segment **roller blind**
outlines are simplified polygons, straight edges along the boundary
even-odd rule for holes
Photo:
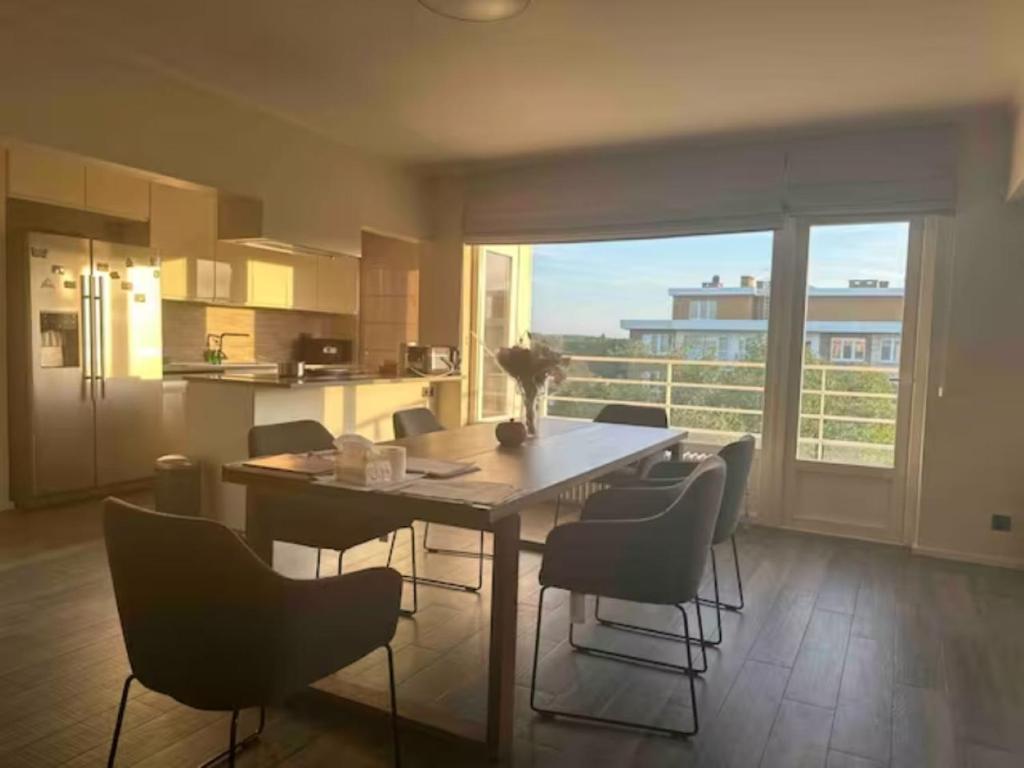
[[[949,125],[808,137],[769,144],[654,149],[641,152],[554,160],[476,174],[467,183],[463,223],[466,242],[548,242],[771,229],[780,227],[786,214],[899,214],[952,212],[955,202],[956,137]]]
[[[789,212],[810,214],[951,213],[955,208],[956,144],[952,126],[877,131],[807,139],[788,146],[785,191],[785,207]]]
[[[476,176],[468,183],[464,215],[465,236],[468,242],[543,242],[739,230],[769,229],[781,226],[784,159],[780,152],[759,147],[651,151],[604,157],[555,161]]]

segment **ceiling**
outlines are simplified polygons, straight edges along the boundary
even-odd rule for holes
[[[196,85],[265,110],[361,150],[413,162],[438,162],[503,157],[564,149],[773,128],[1014,99],[1024,73],[1024,2],[997,0],[537,0],[520,17],[492,24],[463,23],[435,16],[410,0],[29,0],[11,13],[74,34]]]

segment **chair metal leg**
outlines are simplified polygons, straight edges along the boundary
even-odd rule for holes
[[[556,710],[538,706],[536,702],[536,690],[540,637],[543,617],[543,604],[547,587],[542,587],[539,598],[530,694],[530,706],[536,713],[550,717],[566,717],[582,721],[644,730],[684,738],[697,734],[699,728],[695,684],[695,674],[687,674],[693,714],[693,729],[674,729],[651,725],[640,722],[606,718],[563,710]],[[687,668],[693,669],[692,649],[689,634],[689,622],[685,611],[679,606],[683,614]]]
[[[237,741],[237,731],[239,711],[233,709],[230,725],[229,748],[219,753],[201,764],[200,768],[211,768],[227,759],[229,766],[235,766],[235,756],[258,739],[264,730],[266,719],[266,712],[264,707],[260,707],[259,725],[255,731],[240,742]],[[114,767],[119,740],[123,724],[130,686],[135,679],[135,675],[129,675],[124,682],[109,753],[107,764],[108,768]]]
[[[487,559],[493,559],[493,555],[489,553],[484,552],[483,541],[483,536],[481,536],[481,543],[477,551],[473,551],[450,548],[430,547],[429,540],[430,523],[426,521],[424,532],[424,550],[433,554],[442,554],[467,557],[479,557]]]
[[[459,582],[448,582],[441,579],[432,579],[416,574],[416,531],[411,524],[409,528],[411,540],[413,544],[413,575],[401,574],[401,578],[413,584],[413,608],[415,612],[417,596],[415,587],[419,584],[428,584],[432,587],[440,587],[444,589],[457,590],[464,592],[479,592],[483,585],[483,558],[478,561],[476,575],[476,586]],[[387,555],[387,565],[391,566],[391,558],[394,553],[394,542],[397,537],[392,536]],[[483,531],[480,530],[480,549],[483,550]]]
[[[706,600],[698,596],[694,602],[697,611],[698,621],[701,626],[700,630],[702,653],[705,659],[704,665],[706,669],[706,647],[714,647],[720,645],[723,639],[721,613],[715,556],[713,547],[711,553],[712,570],[715,596],[714,600]],[[599,624],[624,631],[647,635],[663,639],[683,642],[686,636],[675,632],[608,619],[601,616],[601,599],[598,595],[596,602],[595,616]],[[712,639],[705,638],[702,624],[701,605],[714,606],[717,620],[716,638]]]
[[[233,710],[231,719],[229,748],[223,751],[201,764],[200,768],[211,768],[227,759],[229,766],[235,766],[235,757],[257,740],[264,730],[266,719],[266,712],[264,707],[260,707],[260,714],[259,725],[255,731],[241,740],[237,741],[237,731],[239,710]]]
[[[393,746],[393,763],[396,768],[400,768],[401,761],[400,756],[400,741],[396,691],[393,654],[390,645],[386,645],[388,664],[391,722]]]
[[[701,603],[707,605],[711,605],[716,604],[721,608],[732,611],[741,611],[744,607],[744,598],[742,581],[735,535],[732,535],[731,540],[739,601],[738,603],[728,603],[717,598],[713,601],[705,598],[698,598]],[[712,546],[712,561],[714,565],[714,549]]]
[[[477,580],[475,585],[421,576],[416,577],[416,582],[444,588],[475,593],[480,591],[483,585],[484,537],[484,531],[479,531],[479,553],[477,573]],[[390,566],[394,545],[393,538],[386,565]],[[445,552],[445,550],[426,550],[430,552]],[[408,581],[413,577],[402,575]],[[413,564],[415,567],[415,555],[413,555]],[[413,532],[413,541],[415,550],[414,534]]]
[[[400,613],[405,616],[412,616],[418,611],[418,583],[423,580],[417,575],[416,556],[416,543],[414,527],[411,525],[406,527],[410,536],[411,558],[411,567],[412,573],[410,577],[403,575],[403,579],[410,582],[412,586],[413,604],[412,610],[400,609]],[[391,534],[389,548],[386,564],[389,568],[392,562],[395,545],[397,538],[397,531]]]
[[[111,743],[107,764],[108,768],[113,768],[114,764],[128,698],[129,691],[131,684],[134,680],[134,675],[129,675],[124,682],[122,692]]]
[[[702,667],[696,668],[691,665],[675,664],[623,653],[585,645],[576,641],[574,635],[574,624],[570,622],[569,635],[569,642],[571,647],[578,652],[619,660],[628,663],[668,670],[693,675],[699,675],[705,673],[708,668],[702,621],[699,606],[694,605],[698,615],[699,638],[691,638],[688,628],[681,637],[671,633],[663,633],[658,630],[651,630],[642,627],[628,630],[672,640],[700,645],[702,652]],[[681,605],[675,606],[685,615],[685,608]]]
[[[322,550],[318,547],[316,550],[316,557],[315,578],[320,578],[321,566],[321,554]],[[340,563],[339,565],[339,573],[340,571]]]

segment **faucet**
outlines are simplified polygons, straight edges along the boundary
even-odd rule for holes
[[[218,334],[207,334],[206,340],[207,346],[204,352],[204,360],[209,363],[217,365],[221,365],[224,361],[228,359],[223,350],[223,342],[225,337],[250,337],[248,333],[226,332]],[[215,346],[211,345],[211,340],[214,342]]]

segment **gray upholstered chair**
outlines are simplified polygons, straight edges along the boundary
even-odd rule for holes
[[[317,545],[327,540],[338,552],[338,574],[342,571],[344,553],[347,549],[369,541],[391,537],[387,563],[390,567],[398,530],[405,527],[409,532],[411,547],[412,589],[413,609],[403,613],[414,614],[418,606],[415,534],[410,517],[394,512],[375,512],[371,513],[349,510],[333,515],[311,515],[324,507],[333,508],[332,502],[319,499],[304,499],[299,503],[289,494],[275,494],[250,488],[246,493],[253,494],[253,504],[277,507],[292,517],[292,528],[298,530],[302,519],[310,514],[311,520],[308,540],[295,542],[316,547],[316,577],[320,576],[321,548]],[[328,450],[334,448],[334,437],[322,424],[314,420],[299,420],[251,427],[248,434],[248,447],[250,457]],[[324,530],[323,519],[336,520],[329,530]]]
[[[396,439],[441,431],[445,428],[439,423],[432,411],[424,407],[400,410],[393,414],[393,426]]]
[[[716,637],[705,641],[706,645],[719,645],[722,639],[721,609],[740,611],[744,606],[742,581],[735,535],[742,511],[755,449],[755,438],[751,435],[745,435],[737,440],[722,447],[717,454],[725,463],[727,469],[726,482],[721,505],[712,540],[711,558],[714,599],[698,598],[698,603],[715,607],[718,628]],[[738,594],[738,603],[730,603],[721,600],[715,547],[727,541],[731,542]],[[689,461],[660,462],[651,468],[643,482],[647,486],[667,485],[672,486],[684,481],[700,463]],[[678,634],[609,620],[601,616],[599,600],[596,617],[601,623],[623,629],[679,640],[684,639]]]
[[[435,547],[430,546],[430,537],[431,523],[425,522],[423,542],[425,551],[435,554],[444,554],[463,557],[470,557],[478,559],[477,580],[475,585],[436,579],[421,578],[420,581],[447,588],[477,592],[483,587],[483,559],[488,557],[484,551],[484,531],[479,532],[479,545],[477,551],[470,551],[458,549]],[[396,439],[411,437],[443,431],[443,427],[430,409],[422,407],[397,411],[393,413],[393,426]]]
[[[605,405],[592,420],[596,423],[602,423],[659,428],[668,428],[668,419],[666,410],[662,407],[612,403]],[[635,485],[637,480],[645,476],[650,467],[666,458],[668,453],[660,455],[655,454],[642,460],[631,466],[610,473],[599,478],[596,482],[611,486],[624,485]],[[560,494],[556,499],[553,525],[557,526],[559,522],[562,499]]]
[[[680,484],[642,488],[610,488],[592,495],[586,503],[587,519],[554,528],[547,537],[540,575],[541,590],[539,601],[531,685],[531,707],[541,714],[566,716],[587,721],[652,730],[678,736],[694,735],[699,727],[694,677],[706,669],[706,654],[703,669],[694,667],[691,646],[701,642],[703,632],[699,606],[696,611],[701,636],[691,638],[685,604],[696,601],[721,503],[726,471],[723,459],[710,456]],[[536,702],[537,670],[545,594],[551,587],[627,601],[676,607],[682,615],[685,641],[686,665],[679,665],[584,645],[574,639],[574,624],[570,622],[569,641],[575,649],[598,656],[686,673],[689,679],[693,718],[692,729],[675,729],[638,722],[609,719],[587,714],[539,707]]]
[[[388,651],[395,765],[399,764],[397,723],[391,642],[399,614],[402,580],[396,570],[375,568],[319,580],[293,580],[278,574],[261,561],[236,534],[222,524],[206,519],[159,514],[116,499],[106,500],[104,530],[110,571],[131,672],[124,684],[107,763],[113,767],[130,687],[134,681],[196,709],[231,712],[229,748],[206,764],[226,759],[233,766],[236,753],[254,740],[264,728],[264,707],[275,703],[382,647]],[[239,743],[237,734],[239,710],[260,707],[259,730]]]

